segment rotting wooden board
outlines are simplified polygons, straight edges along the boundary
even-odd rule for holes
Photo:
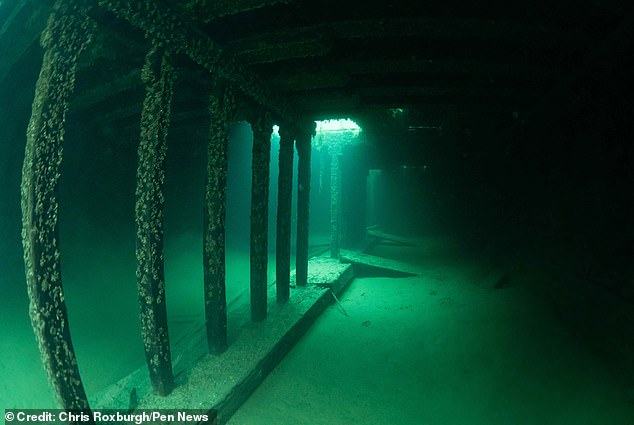
[[[248,398],[251,394],[292,348],[299,339],[308,329],[316,319],[331,302],[332,298],[329,290],[320,288],[320,295],[306,312],[304,312],[302,317],[289,327],[286,333],[274,344],[269,349],[261,358],[250,370],[248,374],[235,385],[226,396],[218,403],[213,406],[218,412],[218,422],[222,424],[226,423],[229,419]]]
[[[341,250],[341,261],[347,263],[356,263],[378,268],[380,268],[408,274],[413,274],[418,275],[422,274],[423,270],[417,266],[393,260],[349,250]]]
[[[218,424],[224,424],[290,350],[319,315],[333,300],[330,289],[309,284],[305,287],[292,288],[289,301],[281,306],[275,302],[275,285],[269,286],[269,310],[267,319],[256,324],[248,319],[248,304],[243,305],[240,311],[230,316],[230,344],[226,352],[219,356],[205,355],[176,378],[176,388],[168,397],[161,397],[152,393],[146,369],[141,368],[108,388],[93,400],[92,407],[101,409],[106,408],[127,409],[131,391],[135,389],[138,399],[138,409],[192,409],[203,410],[218,409]],[[340,292],[353,279],[350,264],[340,268],[342,273],[332,276],[337,283],[333,291]],[[231,316],[241,316],[242,322],[236,325]]]
[[[367,233],[368,236],[388,241],[401,245],[408,246],[419,246],[415,239],[403,237],[384,232],[374,229],[368,229]]]
[[[308,284],[316,285],[324,287],[330,287],[337,288],[341,286],[341,282],[352,279],[352,270],[351,265],[347,263],[343,263],[336,259],[331,258],[327,256],[320,256],[318,257],[314,257],[309,260],[308,271]],[[291,274],[291,284],[295,285],[295,274],[293,270]]]

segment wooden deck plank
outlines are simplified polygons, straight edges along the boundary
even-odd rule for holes
[[[288,303],[280,304],[275,302],[275,284],[269,285],[269,315],[265,321],[257,323],[249,321],[249,305],[244,303],[229,313],[229,334],[230,344],[226,352],[218,357],[203,353],[197,356],[193,353],[187,353],[194,363],[190,366],[174,365],[177,386],[168,397],[160,397],[152,392],[145,368],[139,369],[110,387],[93,399],[94,408],[128,409],[131,391],[135,392],[138,399],[137,409],[178,409],[217,410],[219,424],[224,424],[291,349],[316,319],[333,300],[331,289],[339,294],[353,278],[351,265],[324,264],[323,260],[314,258],[309,262],[309,270],[313,270],[313,278],[320,281],[325,275],[330,279],[321,286],[310,284],[304,287],[292,287]],[[204,344],[193,344],[196,350],[204,350]],[[204,327],[198,327],[196,333],[204,334]],[[201,335],[192,335],[190,340],[195,342]],[[337,269],[337,273],[325,273],[333,267]]]

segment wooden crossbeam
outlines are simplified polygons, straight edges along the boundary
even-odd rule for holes
[[[411,75],[429,76],[438,80],[451,79],[458,77],[475,77],[488,80],[513,79],[532,81],[554,81],[564,75],[564,71],[551,65],[547,66],[541,66],[533,64],[478,61],[396,59],[389,60],[378,58],[363,60],[343,60],[332,63],[301,65],[290,67],[280,67],[280,64],[257,68],[267,79],[271,84],[285,91],[296,91],[328,88],[343,87],[355,77],[360,77],[378,75],[392,75],[396,78]]]
[[[291,104],[289,100],[273,90],[257,75],[249,70],[235,59],[213,40],[199,29],[196,23],[185,19],[178,12],[156,2],[148,0],[143,1],[123,0],[98,0],[97,5],[103,9],[112,13],[119,18],[125,20],[135,27],[145,32],[148,37],[168,44],[173,52],[184,54],[201,66],[211,74],[228,81],[258,104],[268,109],[282,120],[294,126],[300,120],[297,107]],[[89,6],[95,3],[87,0],[79,0]]]
[[[462,42],[499,42],[539,49],[577,51],[592,47],[594,43],[589,37],[581,33],[564,31],[540,26],[521,24],[514,22],[458,18],[435,18],[409,17],[407,18],[396,18],[337,21],[290,29],[283,29],[231,41],[224,47],[229,51],[240,56],[244,63],[259,63],[261,59],[260,51],[275,52],[277,46],[284,46],[291,40],[296,44],[315,40],[316,35],[325,35],[328,40],[353,40],[357,39],[372,40],[408,38],[420,38],[433,42],[453,41]],[[276,61],[287,59],[287,49],[280,48]],[[275,61],[269,52],[268,61]],[[315,56],[319,55],[320,51],[315,49]]]
[[[185,5],[185,9],[194,16],[198,16],[201,21],[207,23],[215,19],[223,17],[279,4],[288,4],[292,0],[191,0]]]

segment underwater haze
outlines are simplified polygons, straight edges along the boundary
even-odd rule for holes
[[[310,267],[326,259],[352,270],[340,288],[323,289],[313,323],[267,377],[260,367],[253,373],[264,381],[251,393],[238,386],[246,401],[227,422],[231,425],[537,425],[634,425],[634,271],[633,264],[631,100],[597,79],[585,104],[546,118],[532,118],[504,131],[486,121],[444,128],[418,125],[421,114],[407,108],[359,108],[357,121],[335,114],[320,122],[311,141],[309,235]],[[130,78],[132,87],[86,108],[73,97],[66,117],[60,178],[57,190],[63,296],[81,379],[92,407],[100,403],[105,393],[136,372],[147,372],[141,325],[137,281],[135,209],[141,113],[145,91],[142,81],[143,58],[130,55],[130,62],[119,61],[78,74],[76,85],[84,93],[106,87],[111,73]],[[204,360],[224,367],[225,356],[207,354],[203,284],[203,217],[209,129],[208,92],[197,63],[177,57],[183,74],[175,82],[165,166],[164,242],[165,294],[172,364],[177,375],[188,377]],[[51,409],[60,407],[48,379],[29,314],[22,232],[21,190],[27,132],[44,51],[35,40],[0,78],[0,409]],[[229,124],[226,194],[226,310],[249,323],[253,131],[242,114]],[[272,127],[269,170],[267,286],[272,289],[276,279],[276,239],[280,138]],[[293,155],[291,269],[295,270],[298,194],[298,152]],[[2,25],[15,1],[0,0],[0,42],[4,43]],[[136,387],[120,409],[137,408]],[[236,321],[228,320],[229,345],[237,340]],[[269,308],[299,310],[294,303],[278,304],[270,298]],[[270,317],[257,325],[270,330],[281,324]],[[346,131],[333,129],[334,118],[345,118]],[[115,31],[96,34],[106,40]],[[291,285],[291,295],[305,290]]]

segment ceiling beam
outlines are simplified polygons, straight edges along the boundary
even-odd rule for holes
[[[473,75],[490,77],[494,79],[502,77],[512,77],[525,80],[548,80],[557,79],[565,72],[561,69],[551,65],[546,66],[522,63],[511,63],[476,61],[446,60],[423,60],[417,59],[395,60],[381,60],[372,59],[368,60],[359,60],[347,62],[340,65],[347,69],[351,75],[359,75],[387,73],[392,74],[435,74],[455,76],[460,75]]]
[[[181,17],[178,12],[167,7],[158,5],[156,1],[146,0],[98,0],[96,3],[103,9],[126,21],[145,32],[149,38],[154,38],[167,44],[174,52],[184,54],[215,77],[219,77],[228,81],[257,104],[268,109],[290,125],[296,125],[300,120],[299,109],[269,87],[259,76],[249,70],[236,60],[208,36],[201,31],[195,23]],[[95,1],[81,0],[89,10]]]
[[[184,9],[190,14],[197,17],[201,22],[208,23],[213,20],[226,16],[233,15],[279,4],[288,4],[293,0],[190,0],[184,5]]]
[[[361,105],[359,96],[357,95],[338,90],[334,91],[327,91],[317,94],[314,93],[309,95],[302,94],[291,96],[292,99],[305,110],[313,114],[329,114],[348,113],[357,110]]]
[[[345,67],[338,66],[310,67],[303,66],[294,68],[288,67],[284,67],[284,69],[272,76],[267,76],[267,79],[272,85],[285,92],[301,91],[330,88],[338,88],[345,87],[350,80],[350,76]]]
[[[372,97],[386,98],[384,97],[408,98],[416,97],[427,98],[455,98],[469,100],[475,100],[480,99],[484,101],[491,100],[494,104],[497,99],[534,99],[539,95],[532,91],[508,87],[465,87],[419,86],[377,86],[356,89],[357,93],[365,98]]]
[[[434,105],[465,105],[465,109],[477,110],[479,105],[516,107],[531,104],[539,100],[542,94],[532,90],[507,87],[449,87],[427,86],[392,86],[371,86],[343,90],[337,89],[296,92],[290,97],[306,111],[315,114],[341,113],[346,114],[370,108],[407,108],[430,107]]]
[[[531,64],[512,63],[492,63],[481,61],[415,60],[417,59],[387,60],[374,59],[370,60],[350,60],[307,65],[264,67],[256,69],[273,85],[283,91],[298,91],[330,88],[345,87],[354,77],[377,76],[397,78],[412,75],[416,75],[419,80],[429,79],[440,80],[447,80],[464,77],[469,77],[494,82],[498,80],[513,80],[531,82],[553,82],[558,80],[564,75],[564,71],[554,66],[543,66]]]
[[[119,95],[123,92],[139,88],[142,84],[141,77],[141,69],[133,69],[131,72],[116,79],[98,84],[82,92],[77,93],[71,101],[70,106],[70,110],[80,110],[89,108],[95,105],[109,100]]]
[[[294,59],[324,56],[329,53],[332,47],[331,41],[320,35],[312,35],[314,36],[295,40],[296,39],[290,39],[270,44],[261,44],[252,48],[248,48],[231,52],[237,59],[249,65],[278,62],[281,60],[290,60]]]
[[[504,21],[458,18],[439,18],[414,17],[410,18],[389,18],[358,20],[348,20],[280,30],[227,42],[226,49],[234,54],[245,52],[245,63],[249,63],[249,56],[253,57],[257,64],[258,50],[274,52],[277,45],[282,46],[290,40],[299,43],[315,40],[316,33],[331,40],[351,40],[394,39],[412,37],[422,38],[434,42],[450,41],[463,42],[502,42],[533,49],[567,50],[577,52],[586,50],[594,45],[593,40],[582,33]],[[283,48],[276,59],[268,53],[269,61],[276,61],[287,59]]]

